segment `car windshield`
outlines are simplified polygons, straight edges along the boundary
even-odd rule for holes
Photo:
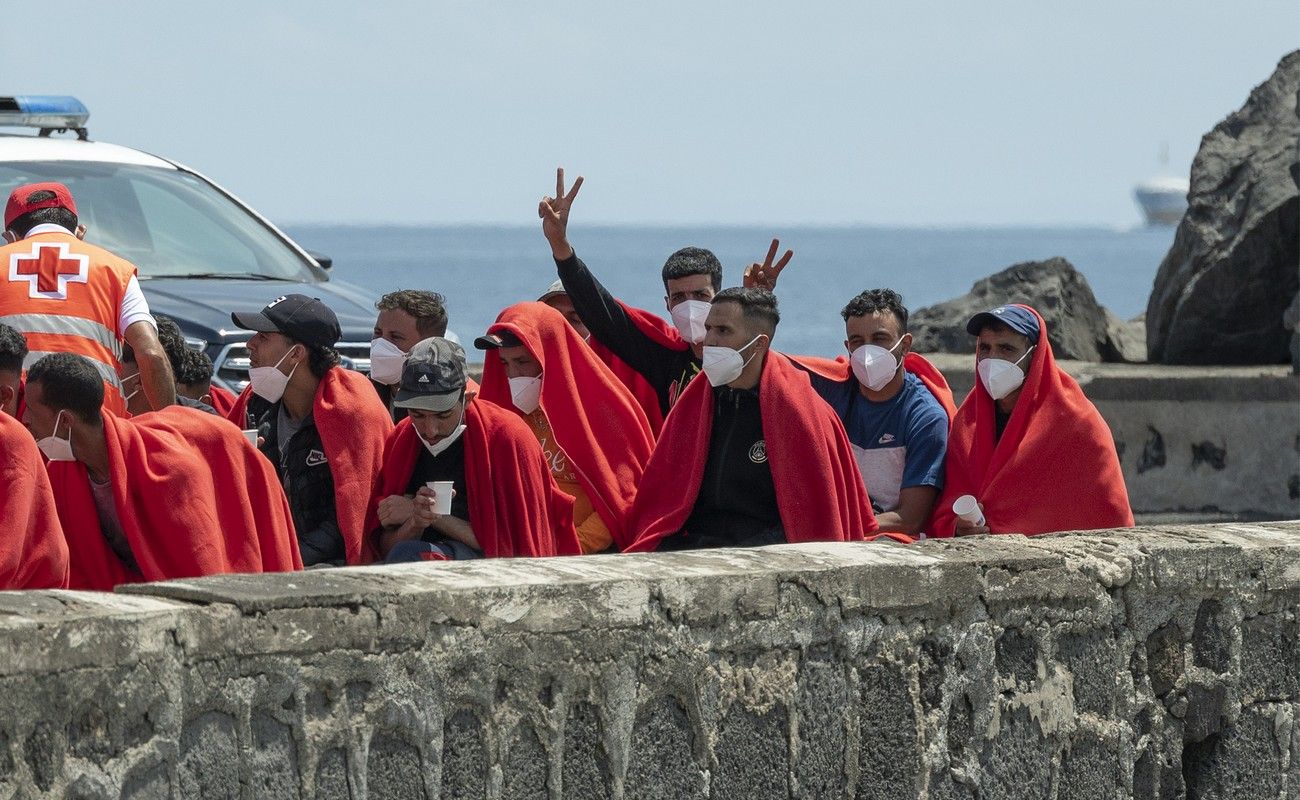
[[[0,162],[0,197],[7,197],[15,187],[32,182],[57,181],[67,185],[75,200],[80,221],[88,228],[85,239],[135,264],[142,278],[193,276],[274,280],[315,281],[322,279],[309,264],[261,222],[203,179],[179,170],[128,164],[68,161]]]

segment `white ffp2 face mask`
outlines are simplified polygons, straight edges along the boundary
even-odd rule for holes
[[[738,379],[743,370],[756,354],[751,355],[748,360],[742,357],[741,352],[754,344],[760,336],[756,336],[738,350],[719,346],[704,346],[702,354],[702,370],[712,386],[716,387],[728,384]]]
[[[674,306],[671,310],[671,315],[674,325],[682,336],[688,343],[695,344],[702,342],[706,336],[705,322],[712,305],[706,301],[688,300]]]
[[[254,367],[249,369],[249,379],[254,393],[272,403],[280,401],[287,386],[297,365],[287,375],[278,368],[292,350],[291,347],[274,366],[260,367]]]
[[[986,358],[977,364],[977,373],[986,390],[994,400],[1000,400],[1019,388],[1023,383],[1026,375],[1019,365],[1037,346],[1033,345],[1015,363],[991,357]]]
[[[540,405],[540,396],[542,385],[542,376],[533,377],[516,377],[508,379],[513,404],[521,411],[526,414],[532,414]]]
[[[406,359],[406,354],[394,344],[383,338],[377,338],[371,341],[370,354],[370,375],[371,379],[381,384],[392,386],[400,383],[402,372]]]
[[[851,367],[856,378],[871,391],[879,391],[893,379],[897,372],[900,362],[894,355],[894,351],[901,345],[901,338],[888,350],[873,344],[864,344],[853,351],[850,358]]]
[[[417,436],[428,451],[431,456],[437,456],[446,450],[463,434],[467,427],[464,421],[464,409],[462,408],[460,419],[454,431],[442,439],[435,444],[431,444],[425,439],[418,429],[414,429]]]
[[[52,462],[68,462],[75,461],[71,443],[71,426],[69,426],[67,439],[61,439],[56,436],[64,411],[60,410],[56,416],[55,424],[50,436],[41,439],[36,442],[37,446],[47,459]]]

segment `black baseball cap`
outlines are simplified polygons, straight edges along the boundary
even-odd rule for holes
[[[480,336],[475,339],[474,344],[477,349],[484,350],[495,349],[503,347],[511,347],[524,346],[523,341],[510,331],[506,330],[502,330],[495,333],[490,333]]]
[[[1003,305],[988,311],[975,314],[968,322],[966,328],[969,334],[977,336],[983,328],[992,323],[1001,323],[1012,330],[1025,336],[1034,344],[1039,342],[1040,331],[1037,317],[1025,307],[1017,305]]]
[[[407,356],[398,388],[394,396],[394,407],[423,410],[442,413],[453,407],[459,400],[466,386],[468,377],[464,350],[457,344],[441,337],[431,337],[415,344]]]
[[[260,311],[231,313],[233,324],[243,329],[266,333],[280,333],[306,345],[332,347],[341,337],[341,330],[336,314],[319,299],[300,294],[289,294],[277,298]]]

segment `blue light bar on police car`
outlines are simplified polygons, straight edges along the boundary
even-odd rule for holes
[[[76,98],[69,96],[30,95],[26,96],[0,96],[0,126],[27,127],[44,129],[66,129],[83,130],[89,117],[88,109]]]

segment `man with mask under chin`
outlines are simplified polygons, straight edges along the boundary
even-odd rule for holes
[[[1045,320],[1030,306],[1010,303],[972,316],[966,328],[975,337],[977,383],[955,415],[949,441],[944,490],[935,510],[931,534],[941,536],[999,533],[1037,534],[1056,531],[1130,527],[1133,518],[1114,442],[1107,424],[1073,378],[1055,364]],[[966,494],[974,497],[981,510],[974,521],[955,515],[952,503]]]
[[[713,297],[702,355],[702,374],[692,381],[670,415],[642,480],[628,522],[635,539],[628,551],[674,550],[816,541],[853,541],[875,532],[877,525],[857,466],[839,418],[814,392],[805,373],[787,357],[770,349],[779,317],[776,298],[768,290],[731,287]]]
[[[379,488],[367,520],[367,547],[387,562],[563,555],[578,552],[571,498],[559,491],[536,437],[516,415],[467,393],[468,380],[463,348],[441,337],[430,337],[411,347],[394,393],[394,405],[409,414],[390,434]]]
[[[391,418],[366,375],[341,367],[334,346],[342,334],[336,315],[318,299],[294,293],[277,298],[260,311],[231,313],[235,326],[256,332],[247,343],[250,359],[250,383],[226,417],[244,429],[257,429],[262,453],[275,465],[291,508],[304,566],[364,564],[363,546],[367,505],[382,463],[384,440],[393,427]]]

